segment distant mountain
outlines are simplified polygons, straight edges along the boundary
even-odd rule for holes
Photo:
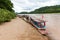
[[[35,14],[40,13],[60,13],[60,5],[56,5],[54,6],[48,6],[39,8],[34,10],[35,11],[27,12],[22,12],[18,14],[31,14],[35,13],[33,14],[37,13]]]
[[[55,5],[57,6],[50,6],[42,7],[31,12],[29,13],[60,13],[60,5]]]
[[[22,12],[20,13],[15,13],[18,14],[28,14],[30,12]]]

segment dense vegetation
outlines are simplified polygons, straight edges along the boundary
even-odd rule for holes
[[[11,19],[15,18],[16,14],[15,15],[13,8],[12,10],[13,6],[13,5],[10,0],[0,0],[0,23],[6,22],[11,20]]]
[[[56,5],[56,6],[46,6],[46,7],[41,7],[41,8],[36,9],[34,11],[29,12],[29,14],[32,14],[32,13],[40,13],[41,14],[41,13],[60,13],[60,5]],[[22,15],[24,12],[21,12]],[[28,13],[28,12],[25,12],[25,13]]]

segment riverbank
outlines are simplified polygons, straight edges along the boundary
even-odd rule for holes
[[[48,40],[45,38],[33,27],[32,26],[21,19],[17,17],[17,18],[12,20],[11,22],[7,22],[1,25],[0,26],[0,40]]]

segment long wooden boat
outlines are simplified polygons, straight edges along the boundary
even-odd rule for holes
[[[43,20],[34,16],[28,15],[23,15],[23,17],[22,15],[23,19],[33,25],[42,35],[46,35],[47,34],[46,27],[46,21]]]

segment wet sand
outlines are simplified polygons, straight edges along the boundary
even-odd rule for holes
[[[17,18],[12,20],[11,22],[7,22],[1,25],[0,26],[0,40],[46,40],[48,39],[44,39],[42,35],[33,27],[32,26],[21,19],[17,17]]]

